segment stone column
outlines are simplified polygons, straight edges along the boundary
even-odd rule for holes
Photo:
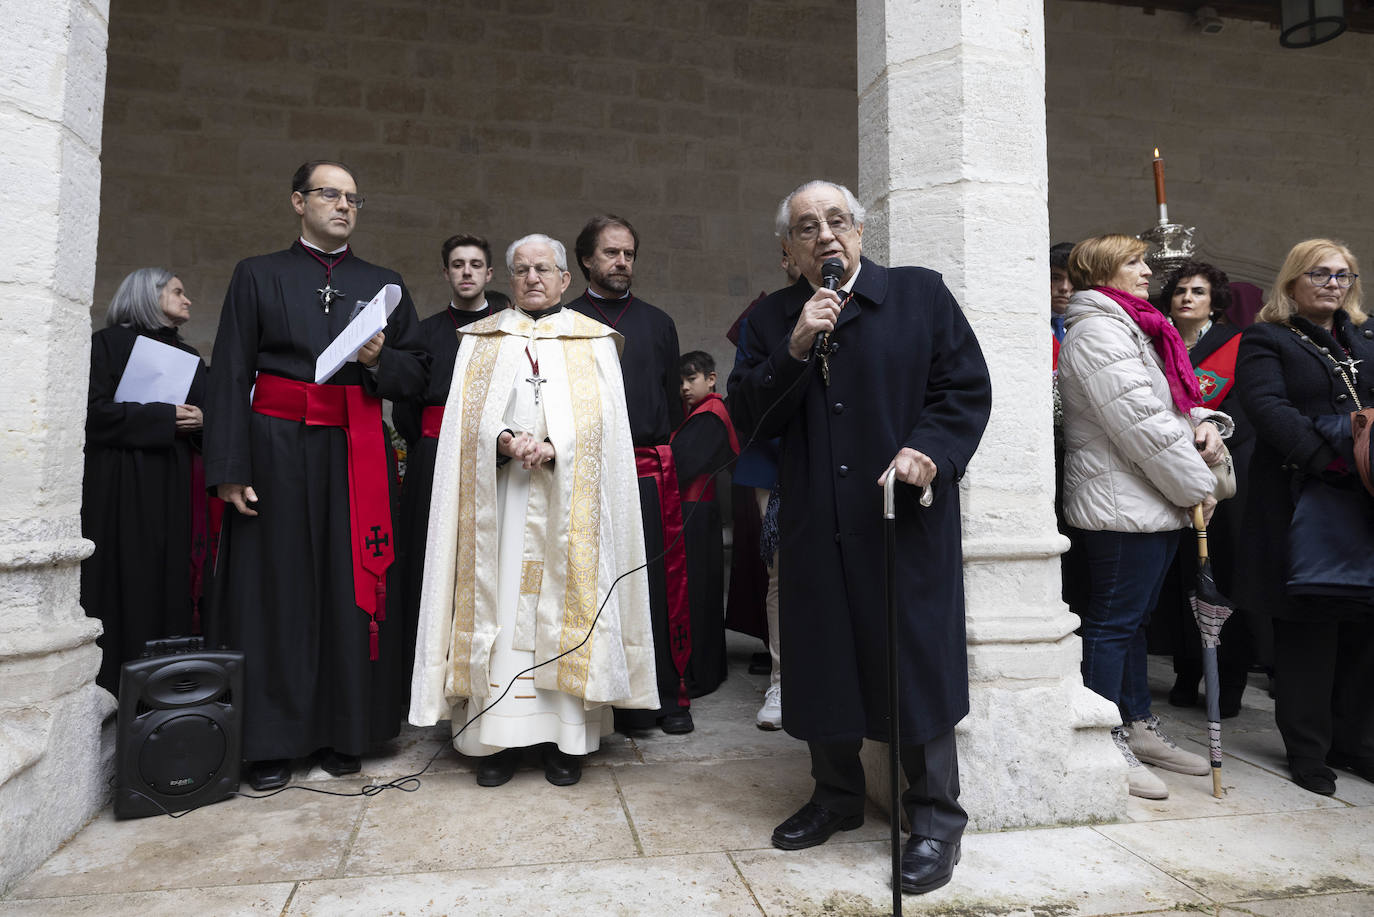
[[[990,366],[994,396],[991,422],[961,487],[972,713],[958,727],[963,802],[976,829],[1115,819],[1125,815],[1125,764],[1108,737],[1118,720],[1114,706],[1082,686],[1077,620],[1060,600],[1059,554],[1068,546],[1055,525],[1048,278],[1048,235],[1043,12],[1040,0],[858,0],[859,197],[869,209],[864,251],[882,263],[922,265],[940,271],[970,319]],[[865,753],[870,793],[886,801],[886,748],[871,742]]]
[[[85,617],[78,603],[79,563],[93,548],[80,533],[82,458],[100,186],[100,146],[106,65],[108,0],[0,0],[0,62],[0,209],[7,221],[0,239],[0,264],[6,265],[0,326],[5,368],[0,386],[0,451],[4,484],[0,491],[0,826],[0,892],[37,865],[96,812],[107,797],[108,762],[101,759],[101,723],[113,709],[113,698],[92,682],[99,665],[99,621]]]

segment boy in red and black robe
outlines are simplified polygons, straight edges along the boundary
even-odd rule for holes
[[[702,351],[692,351],[681,357],[682,395],[685,419],[669,439],[681,493],[684,543],[686,555],[692,649],[685,674],[688,693],[694,697],[712,692],[726,677],[723,546],[721,514],[716,500],[714,476],[739,454],[738,441],[723,399],[714,391],[716,378],[714,358]]]

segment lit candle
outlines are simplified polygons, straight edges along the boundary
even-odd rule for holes
[[[1159,211],[1159,224],[1167,224],[1168,218],[1164,179],[1164,162],[1157,147],[1154,150],[1153,169],[1156,198]]]

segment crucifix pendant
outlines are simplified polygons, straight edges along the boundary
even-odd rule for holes
[[[1352,354],[1346,361],[1337,361],[1338,365],[1344,366],[1352,379],[1357,376],[1358,372],[1357,366],[1364,361],[1361,359],[1355,359]]]
[[[524,381],[531,383],[534,388],[534,401],[535,405],[540,405],[540,387],[546,380],[537,374],[528,378]]]
[[[319,296],[326,314],[329,314],[332,303],[342,297],[344,291],[338,289],[332,288],[328,281],[325,286],[316,291]]]

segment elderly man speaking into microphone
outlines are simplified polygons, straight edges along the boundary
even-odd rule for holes
[[[787,850],[811,847],[864,823],[865,783],[859,752],[864,737],[885,740],[888,734],[882,480],[890,468],[898,477],[896,602],[899,622],[901,763],[910,785],[901,799],[912,831],[902,858],[902,891],[924,894],[950,881],[967,817],[960,804],[954,726],[969,711],[958,483],[987,425],[992,397],[987,369],[977,339],[939,274],[920,267],[887,268],[860,256],[865,211],[847,187],[813,180],[792,191],[780,204],[775,231],[803,276],[755,307],[741,352],[759,355],[738,364],[729,381],[729,404],[736,423],[749,437],[782,437],[780,533],[784,730],[809,743],[815,787],[810,800],[774,830],[773,845]],[[930,507],[917,505],[921,486],[934,490]]]

